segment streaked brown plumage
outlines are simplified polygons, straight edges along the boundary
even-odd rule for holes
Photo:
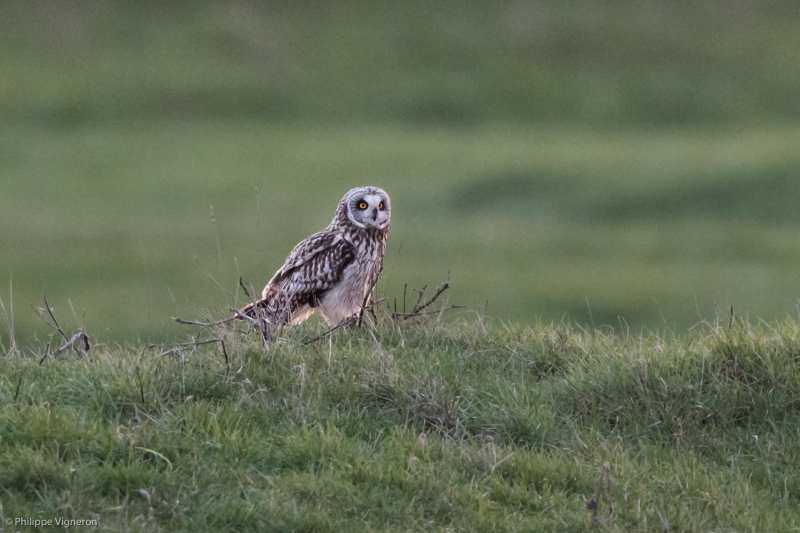
[[[257,313],[274,325],[285,324],[296,325],[318,311],[331,326],[359,313],[369,297],[380,275],[391,214],[390,200],[385,191],[376,187],[360,187],[350,190],[340,201],[333,219],[326,229],[310,236],[295,246],[285,263],[275,274],[263,290],[261,299],[244,307],[240,312],[254,318]]]

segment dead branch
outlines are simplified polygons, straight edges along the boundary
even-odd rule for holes
[[[226,325],[231,323],[236,318],[232,317],[218,321],[210,322],[205,322],[190,320],[184,320],[180,318],[176,317],[172,317],[172,320],[177,323],[183,325],[194,325],[204,327],[210,327],[220,325]]]
[[[260,308],[255,297],[251,295],[245,285],[240,275],[238,282],[244,293],[252,303],[252,309],[255,316],[251,317],[244,315],[239,309],[229,308],[234,313],[235,317],[246,321],[257,327],[261,334],[265,350],[268,350],[272,339],[273,330],[270,322],[267,318],[266,311]]]
[[[77,341],[81,341],[79,347],[82,353],[87,354],[90,348],[90,344],[88,338],[86,334],[82,332],[78,332],[72,336],[69,340],[56,350],[56,351],[52,356],[56,357],[65,351],[73,346]]]
[[[266,316],[266,311],[254,305],[253,310],[256,317],[251,317],[234,308],[228,308],[234,313],[235,317],[245,321],[258,328],[263,340],[265,349],[269,349],[269,343],[271,342],[273,330],[269,321]]]
[[[89,346],[87,336],[82,332],[80,332],[75,334],[53,354],[54,358],[73,346],[76,341],[81,341],[79,347],[84,354],[88,349],[87,347]]]
[[[235,308],[229,308],[230,311],[234,313],[235,317],[232,319],[238,318],[242,320],[246,321],[256,326],[258,321],[254,318],[244,314],[239,310]]]
[[[41,359],[39,360],[38,364],[40,365],[49,357],[50,353],[51,342],[48,342],[45,348],[45,352]]]
[[[57,331],[61,334],[65,341],[69,341],[69,336],[64,332],[56,318],[51,307],[50,307],[45,294],[44,293],[43,297],[45,308],[52,320],[53,324],[50,323],[42,317],[42,309],[38,310],[39,317],[48,325]]]
[[[194,347],[208,344],[219,343],[221,347],[221,350],[226,366],[229,367],[229,359],[224,339],[218,338],[213,339],[180,343],[164,344],[150,344],[147,349],[161,348],[159,349],[167,348],[171,348],[173,349],[185,347]],[[163,356],[177,352],[170,350],[159,355]]]
[[[244,285],[242,277],[240,276],[238,281],[239,285],[242,289],[247,298],[255,302],[254,298],[251,297],[245,285]]]
[[[359,329],[362,325],[365,312],[370,314],[377,325],[378,319],[375,310],[378,304],[386,301],[386,298],[382,298],[375,300],[372,299],[372,293],[370,292],[365,298],[361,306],[356,325]]]
[[[262,337],[262,340],[265,350],[269,350],[269,346],[272,340],[274,329],[271,322],[268,318],[266,309],[255,306],[256,322]],[[283,327],[279,319],[278,320],[277,328]],[[288,317],[287,322],[288,324]]]
[[[160,352],[159,357],[164,357],[179,354],[183,351],[182,347],[175,347],[161,353]]]
[[[404,285],[403,304],[403,313],[397,312],[397,302],[395,298],[394,302],[394,312],[390,315],[393,320],[400,318],[406,320],[412,318],[436,314],[440,314],[448,310],[464,308],[464,305],[456,305],[444,306],[435,310],[426,310],[439,299],[444,292],[450,288],[448,280],[439,287],[434,295],[430,299],[425,300],[426,285],[416,292],[418,293],[418,298],[416,303],[410,312],[406,312],[406,302],[407,284]],[[358,315],[344,321],[336,326],[331,328],[319,335],[305,342],[305,346],[325,338],[343,328],[354,325],[359,328],[362,324],[363,316],[365,312],[369,312],[377,324],[377,316],[375,312],[376,305],[387,300],[384,298],[367,303],[370,295],[368,295],[365,300]],[[387,302],[390,312],[392,309]]]
[[[45,306],[44,310],[40,308],[37,312],[41,320],[60,334],[65,341],[52,355],[56,357],[68,349],[74,348],[77,342],[77,347],[82,355],[87,355],[91,349],[91,343],[88,336],[85,332],[85,312],[83,316],[83,321],[84,325],[79,332],[75,333],[71,337],[67,335],[61,326],[48,302],[45,294],[43,297]],[[38,363],[40,366],[50,356],[50,344],[48,344],[45,353]],[[43,315],[45,309],[53,323],[48,322]]]
[[[152,344],[148,345],[148,349],[158,348],[179,347],[196,346],[210,344],[218,342],[223,342],[223,340],[215,338],[215,339],[177,343],[163,344]]]
[[[378,324],[378,318],[376,313],[376,309],[379,304],[386,301],[386,298],[382,298],[371,302],[370,303],[365,310],[370,314],[373,320],[374,324]]]
[[[401,315],[397,318],[410,319],[408,318],[420,317],[424,316],[437,315],[449,310],[456,309],[462,309],[466,307],[463,305],[450,305],[437,310],[426,311],[417,313],[413,315],[409,314],[408,316]]]
[[[454,309],[463,308],[463,305],[454,305],[440,309],[441,310],[430,312],[422,312],[427,308],[437,301],[444,292],[450,288],[449,282],[446,282],[440,286],[432,297],[423,303],[425,291],[427,286],[418,291],[418,300],[410,312],[405,312],[405,289],[404,292],[404,313],[399,313],[395,312],[391,314],[392,319],[396,319],[401,318],[405,320],[412,318],[429,314],[436,314],[447,310]]]
[[[416,304],[415,305],[414,309],[417,309],[420,305],[424,297],[424,294],[427,289],[427,284],[426,284],[419,290],[418,290],[414,292],[418,292],[418,299]],[[412,314],[414,312],[413,308],[412,310]],[[447,282],[444,284],[447,285]],[[434,298],[436,297],[435,295]]]
[[[358,319],[356,324],[358,328],[362,326],[363,316],[368,304],[371,297],[374,286],[373,284],[373,288],[370,288],[363,301],[361,305],[360,311],[358,315]]]
[[[354,317],[346,319],[336,326],[331,328],[319,335],[305,342],[304,345],[308,345],[327,337],[333,333],[354,323],[357,323],[358,318]]]

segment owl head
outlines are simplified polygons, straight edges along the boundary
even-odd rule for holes
[[[382,189],[375,187],[358,187],[347,192],[340,202],[334,222],[344,223],[349,222],[360,228],[383,230],[387,229],[390,223],[391,215],[391,203],[388,194]]]

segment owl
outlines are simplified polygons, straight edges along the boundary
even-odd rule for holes
[[[391,218],[391,202],[386,192],[376,187],[358,187],[347,192],[339,203],[332,221],[325,229],[308,237],[296,245],[285,262],[264,288],[261,299],[242,308],[239,313],[254,318],[263,317],[272,325],[296,325],[318,312],[330,326],[335,326],[359,313],[368,300],[381,272],[388,230]]]

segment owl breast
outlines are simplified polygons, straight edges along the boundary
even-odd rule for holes
[[[360,232],[356,235],[351,235],[348,239],[356,248],[357,252],[355,260],[344,271],[341,281],[321,296],[319,309],[329,324],[336,325],[344,319],[359,313],[369,293],[380,275],[385,244],[384,237],[377,232]]]

